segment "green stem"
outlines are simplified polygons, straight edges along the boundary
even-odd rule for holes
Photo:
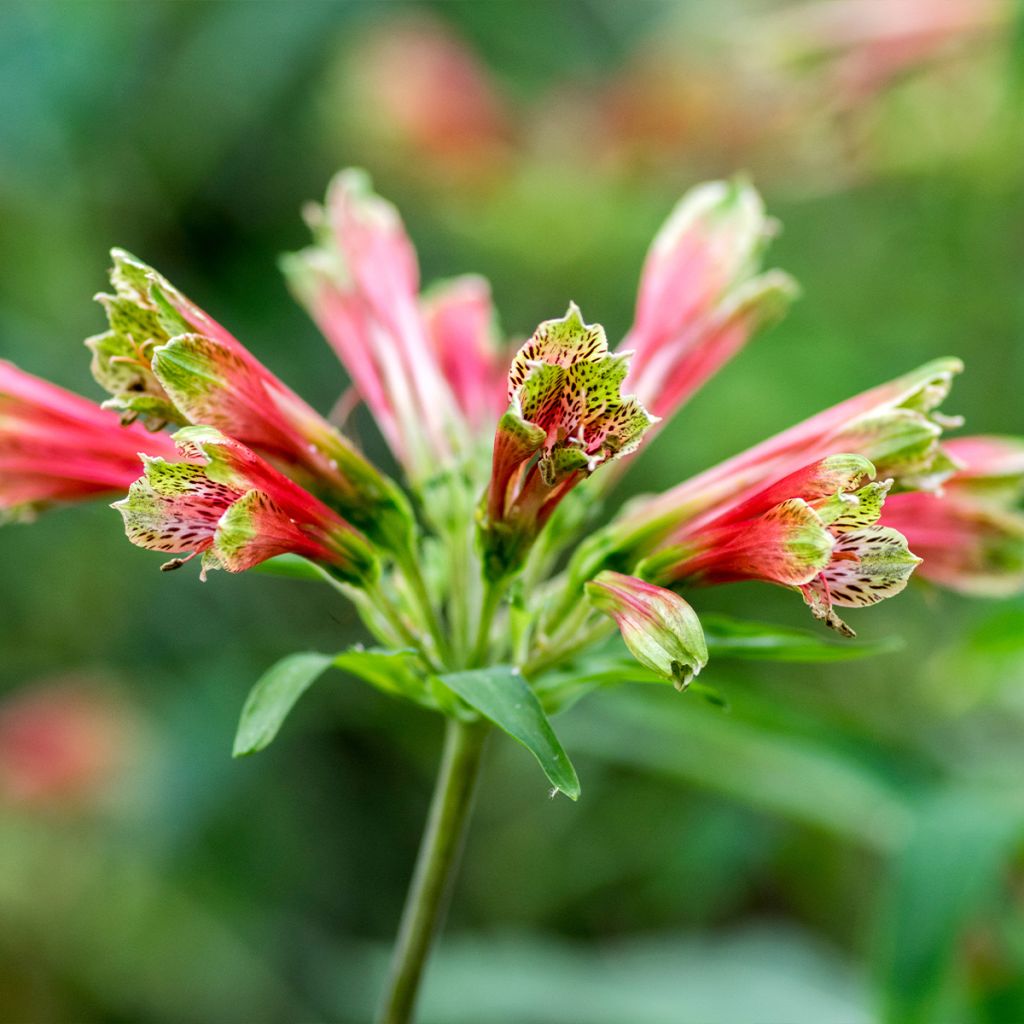
[[[565,661],[594,644],[605,639],[614,633],[615,623],[608,619],[601,619],[578,633],[576,638],[563,645],[554,647],[546,651],[537,652],[534,657],[521,666],[522,674],[529,679],[558,664]]]
[[[401,613],[379,582],[363,584],[365,592],[375,609],[379,612],[394,634],[393,641],[409,647],[418,652],[428,667],[433,671],[438,671],[439,667],[424,648],[423,644],[408,627],[402,618]]]
[[[447,719],[443,757],[411,884],[404,908],[384,997],[375,1024],[410,1024],[425,966],[441,921],[461,850],[475,790],[488,727],[480,722],[467,723],[456,719]]]
[[[483,601],[473,651],[470,658],[469,667],[474,668],[482,666],[487,660],[489,651],[491,627],[505,589],[505,581],[495,582],[488,580],[485,585]]]
[[[451,649],[447,638],[442,630],[414,551],[408,551],[396,557],[398,566],[409,583],[424,623],[430,634],[439,658],[446,665],[451,664]]]

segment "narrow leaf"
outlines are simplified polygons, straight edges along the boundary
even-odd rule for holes
[[[752,660],[818,663],[853,660],[892,652],[902,647],[898,637],[874,642],[863,642],[833,639],[825,633],[733,618],[727,616],[708,614],[701,616],[710,659],[721,658]]]
[[[441,682],[532,753],[553,785],[575,801],[579,797],[580,787],[576,772],[556,736],[536,696],[517,669],[511,666],[495,666],[490,668],[439,675]]]
[[[422,703],[432,703],[428,698],[428,688],[422,673],[417,669],[417,655],[411,650],[392,651],[380,648],[365,649],[360,646],[355,646],[335,656],[333,660],[334,666],[393,696],[407,697]]]
[[[271,558],[254,567],[252,571],[263,574],[312,582],[324,582],[324,571],[308,560],[298,555],[290,554],[283,554]]]
[[[250,691],[242,711],[234,743],[233,756],[238,757],[262,750],[272,741],[297,700],[332,662],[335,656],[311,652],[300,652],[286,656],[265,672]]]

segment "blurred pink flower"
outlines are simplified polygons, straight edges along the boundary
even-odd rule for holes
[[[75,682],[55,682],[31,685],[6,696],[0,703],[0,800],[32,808],[61,807],[92,802],[101,797],[120,769],[133,733],[131,717],[123,707]]]
[[[434,168],[440,173],[473,176],[488,168],[506,148],[510,129],[510,114],[488,69],[468,46],[445,22],[420,11],[389,19],[361,37],[347,64],[351,109],[373,112],[365,120],[365,130],[415,159],[420,172]]]
[[[983,37],[1008,18],[1009,6],[1004,0],[811,0],[786,7],[770,17],[791,59],[817,56],[826,61],[831,94],[847,107],[861,102],[906,73],[918,68],[975,39]]]

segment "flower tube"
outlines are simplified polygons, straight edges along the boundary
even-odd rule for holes
[[[330,185],[324,206],[311,205],[306,213],[316,244],[284,259],[282,266],[294,294],[311,315],[349,373],[358,392],[366,402],[394,454],[414,481],[422,482],[453,462],[465,448],[467,433],[454,386],[446,373],[424,320],[419,297],[419,271],[416,254],[395,207],[374,193],[365,173],[352,169],[339,173]],[[461,352],[443,361],[449,368],[463,365]]]
[[[9,362],[0,360],[0,518],[25,518],[54,503],[76,501],[123,491],[138,474],[138,451],[155,456],[173,456],[176,447],[167,435],[148,433],[139,427],[122,428],[115,413],[106,411],[89,400],[25,372]]]
[[[854,455],[836,455],[803,468],[720,513],[718,517],[704,524],[683,526],[639,564],[638,574],[666,587],[703,586],[745,580],[759,580],[798,589],[815,616],[840,633],[853,637],[853,631],[834,613],[834,607],[857,607],[871,605],[901,592],[921,559],[910,552],[906,539],[895,529],[877,524],[892,481],[874,481],[875,469],[865,458]]]
[[[127,497],[112,506],[121,513],[129,541],[141,547],[186,556],[163,564],[162,569],[174,569],[201,554],[203,580],[210,568],[241,572],[277,555],[292,553],[326,565],[340,579],[362,585],[376,578],[378,567],[372,548],[366,537],[319,500],[272,467],[252,450],[209,427],[185,427],[173,436],[186,462],[143,456],[144,474],[132,484]]]
[[[563,318],[543,322],[514,358],[508,375],[508,408],[495,433],[491,478],[480,513],[480,537],[485,573],[491,581],[506,578],[519,570],[530,546],[566,493],[600,466],[635,450],[653,419],[635,398],[620,393],[627,370],[627,356],[609,353],[605,333],[601,325],[586,325],[574,303]]]
[[[339,432],[252,355],[238,340],[176,289],[166,279],[126,252],[114,249],[111,278],[116,294],[98,296],[109,317],[110,330],[85,342],[93,352],[92,370],[98,382],[114,395],[105,405],[120,412],[127,422],[142,417],[153,423],[206,424],[276,460],[382,545],[394,551],[407,546],[412,521],[406,501],[397,489]]]
[[[940,493],[910,492],[893,495],[885,505],[882,521],[905,535],[923,560],[918,574],[939,585],[968,595],[998,597],[1012,595],[1024,591],[1024,515],[1019,508],[1024,491],[1024,441],[1018,438],[978,436],[954,439],[946,445],[947,454],[961,467],[945,482]]]
[[[759,329],[780,318],[797,292],[795,282],[780,270],[757,273],[766,244],[775,229],[756,190],[744,181],[704,183],[685,194],[657,235],[647,255],[640,282],[634,323],[619,348],[633,352],[628,383],[653,414],[666,420],[727,361],[734,356]]]
[[[722,510],[758,493],[769,481],[781,479],[814,462],[838,452],[851,452],[870,460],[880,476],[891,478],[898,489],[935,489],[955,470],[956,464],[939,444],[945,427],[959,425],[960,419],[943,415],[937,410],[963,366],[957,359],[939,359],[890,382],[853,397],[654,497],[642,497],[629,504],[619,516],[580,545],[570,564],[571,586],[577,590],[604,567],[626,572],[658,544],[688,525],[698,526],[714,519]]]

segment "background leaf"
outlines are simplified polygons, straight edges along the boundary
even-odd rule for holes
[[[488,668],[440,675],[438,680],[525,747],[534,755],[552,784],[575,801],[581,792],[575,770],[555,734],[538,699],[518,670],[511,666],[496,666]]]
[[[966,964],[957,951],[967,928],[995,906],[1005,874],[1024,837],[1024,801],[1017,791],[1000,794],[972,789],[939,793],[921,806],[913,833],[895,863],[883,917],[884,930],[878,953],[878,971],[884,1003],[884,1020],[893,1024],[926,1024],[933,1021],[959,1018],[963,1011],[944,1005],[950,987]],[[950,975],[955,962],[958,970]]]

